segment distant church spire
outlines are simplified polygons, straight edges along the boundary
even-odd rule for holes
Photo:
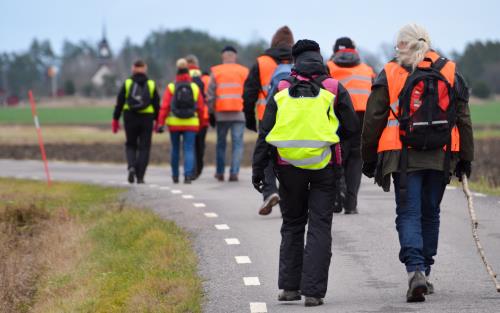
[[[103,23],[102,32],[102,38],[98,45],[98,56],[101,62],[104,63],[108,62],[111,59],[112,55],[110,47],[107,38],[106,27],[105,23]]]

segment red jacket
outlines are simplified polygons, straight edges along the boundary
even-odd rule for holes
[[[164,126],[166,118],[168,117],[170,113],[171,103],[173,95],[167,85],[163,97],[159,115],[158,120],[158,126]],[[198,132],[200,127],[187,126],[168,126],[170,132],[191,131]],[[197,108],[198,118],[200,121],[200,125],[202,125],[202,120],[204,104],[204,100],[201,91],[200,92],[197,101]],[[189,74],[187,73],[185,74],[180,74],[176,76],[175,82],[191,82],[192,80]]]

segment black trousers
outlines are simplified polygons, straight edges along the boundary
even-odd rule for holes
[[[278,283],[280,289],[291,290],[301,290],[302,295],[323,298],[326,294],[331,256],[333,207],[334,171],[332,165],[320,170],[305,170],[288,165],[285,166],[277,166],[277,173],[280,184],[279,189],[283,219],[281,230],[282,239],[280,249],[279,276]],[[307,234],[307,242],[304,247],[306,223],[309,223]]]
[[[195,165],[196,167],[195,174],[196,172],[196,177],[200,176],[203,170],[204,164],[205,144],[208,127],[204,127],[199,129],[199,131],[196,136],[195,143],[195,157],[196,161]]]
[[[357,201],[362,175],[361,141],[361,132],[355,136],[357,137],[352,138],[343,145],[344,159],[344,164],[343,162],[346,188],[346,194],[345,201],[343,206],[346,211],[357,209]],[[356,112],[361,123],[363,122],[364,112]]]
[[[124,125],[126,136],[126,143],[125,143],[128,168],[134,167],[136,171],[136,175],[138,179],[143,179],[145,174],[149,159],[151,144],[154,118],[153,114],[142,114],[131,112],[124,112]]]

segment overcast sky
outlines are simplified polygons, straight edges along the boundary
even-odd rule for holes
[[[64,40],[77,41],[84,39],[94,41],[100,40],[103,24],[106,25],[108,37],[112,47],[116,51],[128,36],[134,43],[141,43],[152,30],[166,29],[191,28],[206,31],[215,36],[235,39],[245,43],[259,37],[269,41],[276,28],[285,24],[289,25],[294,33],[295,39],[308,38],[319,41],[324,55],[328,54],[335,39],[340,36],[351,36],[361,48],[377,52],[382,42],[393,43],[397,30],[406,23],[418,22],[427,28],[435,47],[448,53],[453,50],[462,51],[466,43],[479,39],[500,40],[500,1],[488,0],[465,1],[461,0],[419,0],[414,3],[407,1],[380,0],[376,1],[362,0],[353,1],[293,0],[286,1],[254,0],[239,1],[217,0],[200,1],[144,0],[137,1],[127,0],[29,0],[0,0],[0,52],[22,51],[28,47],[33,38],[49,39],[58,53]],[[290,4],[286,9],[282,4]],[[412,8],[417,13],[411,14]]]

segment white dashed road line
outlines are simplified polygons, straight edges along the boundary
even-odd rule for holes
[[[195,197],[192,195],[182,195],[182,198],[187,199],[192,199]]]
[[[268,313],[266,303],[260,302],[251,302],[250,305],[250,312],[253,313]]]
[[[239,239],[235,238],[226,238],[225,241],[227,245],[239,245],[240,243]]]
[[[250,264],[251,262],[250,258],[247,256],[235,256],[236,263],[239,264]]]
[[[446,190],[455,190],[458,188],[455,186],[448,186],[450,185],[446,186]]]
[[[226,224],[216,224],[215,227],[216,229],[221,230],[228,230],[231,228]]]
[[[174,194],[181,194],[182,192],[183,191],[176,189],[171,190],[171,193]]]
[[[215,218],[219,216],[215,213],[213,212],[207,212],[203,214],[206,216],[204,217],[211,218]]]
[[[260,286],[260,281],[258,277],[243,277],[244,285],[247,286]]]
[[[205,207],[207,206],[203,203],[193,203],[193,206],[198,208]]]

